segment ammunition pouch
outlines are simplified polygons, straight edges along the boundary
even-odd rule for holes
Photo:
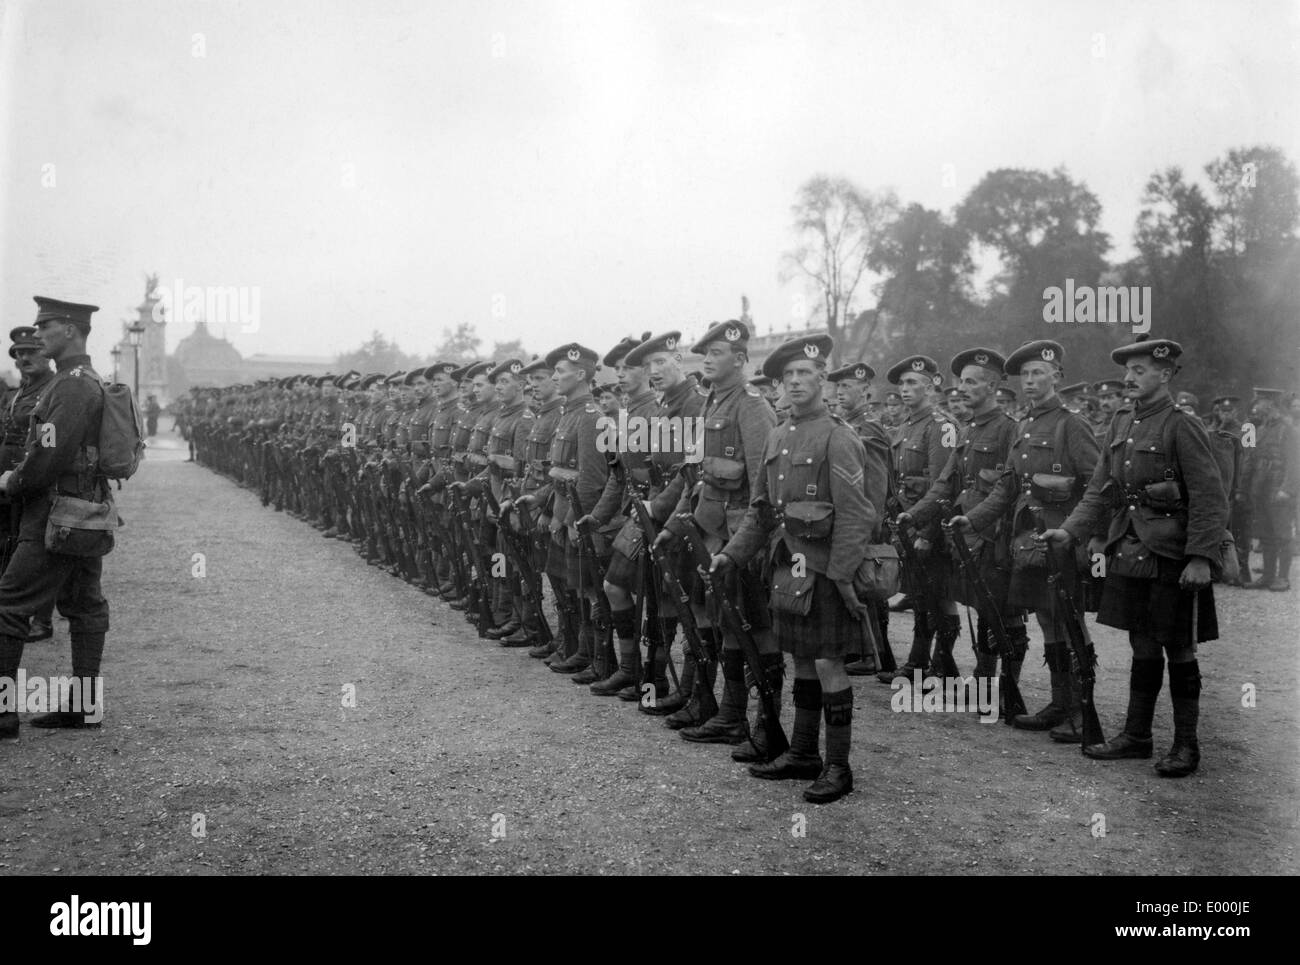
[[[799,541],[817,541],[829,538],[833,531],[835,511],[833,503],[821,501],[800,501],[789,503],[780,515],[788,535]]]
[[[738,491],[747,485],[747,467],[744,461],[720,457],[710,456],[703,459],[701,465],[701,472],[703,480],[714,488],[725,491]]]
[[[1034,473],[1030,480],[1029,491],[1034,498],[1044,503],[1061,503],[1068,502],[1074,498],[1077,476],[1068,476],[1045,473]]]
[[[891,542],[884,544],[869,544],[866,548],[865,556],[853,578],[853,585],[856,593],[861,598],[877,602],[887,600],[899,591],[901,580],[901,563],[897,549]]]
[[[1162,481],[1145,485],[1138,495],[1139,501],[1144,505],[1154,510],[1162,512],[1177,512],[1185,509],[1180,486],[1176,480],[1167,479]]]
[[[813,591],[817,574],[806,568],[803,576],[795,576],[791,565],[775,567],[772,573],[770,607],[775,612],[807,617],[811,611]]]
[[[1121,576],[1133,579],[1155,579],[1158,573],[1157,557],[1134,534],[1130,533],[1124,536],[1115,547],[1107,562],[1107,576]]]

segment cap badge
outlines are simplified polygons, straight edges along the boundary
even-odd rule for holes
[[[1044,348],[1041,352],[1042,359],[1050,362],[1055,360],[1055,353],[1053,349],[1049,348]]]
[[[513,362],[510,367],[510,372],[514,374],[518,374],[522,369],[523,365],[519,362]]]
[[[740,330],[734,326],[730,326],[724,332],[724,336],[726,340],[731,342],[738,341],[741,336]]]
[[[677,342],[676,337],[671,337],[666,338],[664,343],[667,350],[671,350],[675,349]]]
[[[1168,356],[1170,351],[1169,346],[1157,346],[1152,351],[1153,357],[1162,359]]]
[[[578,348],[575,347],[568,350],[566,354],[568,359],[573,362],[577,362],[579,359],[581,354]]]
[[[912,370],[919,372],[924,370],[925,366],[925,362],[921,359],[912,360],[911,366]]]
[[[866,379],[866,371],[864,367],[859,367],[855,369],[855,377],[860,380]]]
[[[987,365],[989,361],[989,356],[984,353],[979,353],[974,356],[975,363],[982,366]]]
[[[819,349],[817,345],[812,343],[804,344],[803,350],[806,356],[811,359],[817,358],[819,354]]]

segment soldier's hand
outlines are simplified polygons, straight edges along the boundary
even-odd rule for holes
[[[1089,538],[1088,548],[1089,558],[1094,557],[1099,554],[1104,554],[1106,545],[1106,541],[1104,537],[1097,536],[1093,536]]]
[[[0,475],[0,490],[7,490],[9,482],[13,475],[13,471],[9,470]]]
[[[433,492],[433,485],[431,481],[419,487],[416,492],[417,495],[424,495]]]
[[[1203,557],[1194,556],[1189,559],[1180,576],[1179,585],[1182,590],[1198,591],[1210,585],[1212,576],[1209,560]]]
[[[519,497],[513,502],[520,510],[527,510],[534,506],[536,502],[535,496],[528,494],[524,494]]]
[[[1059,528],[1047,529],[1042,535],[1035,535],[1034,539],[1039,542],[1056,544],[1062,546],[1068,546],[1073,543],[1074,538],[1068,531]]]
[[[660,530],[653,542],[653,547],[659,549],[667,549],[671,547],[677,538],[672,532],[665,528]]]
[[[502,518],[506,517],[514,510],[514,501],[507,499],[499,502],[499,510]]]
[[[712,555],[709,570],[710,575],[719,576],[723,575],[734,566],[734,559],[723,553]]]
[[[1286,491],[1280,489],[1273,495],[1273,502],[1286,502],[1290,501],[1291,497]]]
[[[964,515],[955,515],[948,521],[950,526],[954,531],[961,532],[968,531],[971,527],[969,519]]]
[[[837,581],[835,585],[847,610],[855,621],[861,621],[868,614],[868,607],[859,599],[851,581]]]
[[[903,511],[898,513],[896,518],[899,525],[902,526],[907,526],[912,524],[913,520],[911,514],[905,511]]]
[[[922,537],[918,537],[914,542],[914,548],[920,556],[924,556],[928,555],[932,547],[931,541]]]
[[[576,520],[575,525],[580,531],[596,526],[597,522],[595,518],[592,514],[587,514]]]

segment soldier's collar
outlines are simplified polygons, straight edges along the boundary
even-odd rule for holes
[[[868,403],[864,403],[841,416],[845,422],[851,422],[868,411]]]
[[[56,361],[56,371],[61,373],[76,367],[81,366],[90,367],[91,361],[89,354],[76,355],[65,357]]]
[[[926,405],[917,410],[915,413],[908,413],[907,418],[904,420],[905,424],[910,424],[930,418],[934,410],[932,406]]]
[[[996,405],[987,412],[980,415],[974,416],[966,421],[971,424],[982,426],[993,420],[997,415],[1001,414],[1001,410]]]
[[[546,412],[562,405],[564,401],[563,397],[557,394],[544,402],[538,407],[538,412]]]
[[[1063,401],[1059,395],[1053,395],[1049,401],[1031,407],[1028,414],[1035,417],[1049,412],[1055,409],[1059,409],[1064,407]]]
[[[824,401],[815,408],[803,414],[796,414],[792,408],[787,415],[787,421],[793,424],[801,424],[825,417],[829,416],[829,412]]]
[[[1159,412],[1165,408],[1174,406],[1174,399],[1167,389],[1145,404],[1134,405],[1133,412],[1135,418],[1144,419]]]
[[[653,390],[647,386],[643,391],[633,396],[628,397],[627,402],[628,407],[642,403],[648,399],[652,399],[655,394]]]

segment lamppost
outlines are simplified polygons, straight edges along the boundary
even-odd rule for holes
[[[111,351],[113,362],[113,382],[116,383],[119,381],[119,366],[122,353],[120,346],[115,346]]]
[[[134,395],[138,401],[139,395],[139,351],[141,338],[146,329],[137,322],[127,327],[130,343],[134,351]]]

